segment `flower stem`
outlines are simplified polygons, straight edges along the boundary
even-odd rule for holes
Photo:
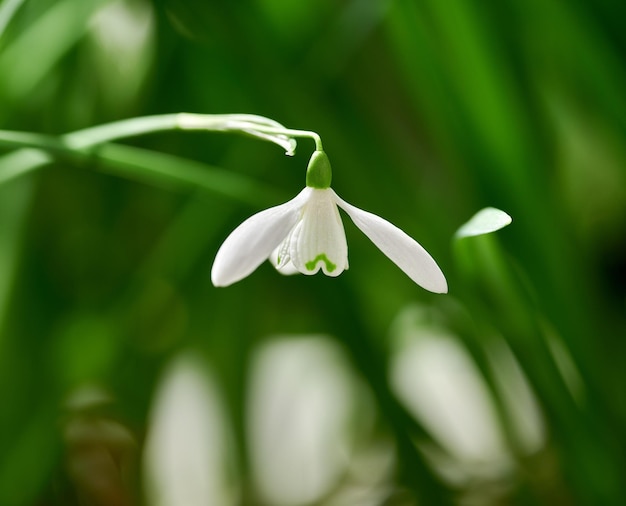
[[[185,113],[177,113],[133,118],[92,127],[64,135],[57,141],[52,138],[31,133],[0,130],[0,144],[11,147],[38,147],[44,149],[56,149],[63,148],[71,150],[78,150],[121,139],[167,130],[200,130],[244,133],[279,144],[291,155],[295,149],[294,137],[303,137],[312,138],[315,142],[316,150],[323,151],[321,139],[317,132],[287,129],[279,123],[261,116],[242,114],[209,115]]]
[[[87,155],[93,155],[91,149],[118,140],[161,131],[176,130],[200,130],[238,133],[248,135],[275,143],[283,147],[288,155],[292,155],[296,147],[295,137],[311,138],[315,141],[316,151],[323,151],[321,139],[317,133],[309,131],[287,129],[276,121],[260,116],[245,114],[234,114],[212,115],[184,113],[176,113],[132,118],[88,128],[60,136],[53,136],[27,132],[0,130],[0,147],[17,148],[35,148],[39,151],[11,153],[21,162],[7,171],[6,164],[0,163],[3,169],[0,174],[0,183],[36,169],[49,162],[52,156],[57,156],[81,160]],[[95,156],[103,156],[101,151]]]
[[[270,134],[283,135],[291,137],[299,137],[310,138],[314,140],[316,148],[316,151],[324,151],[323,148],[321,138],[318,134],[312,131],[298,130],[282,128],[268,127],[260,126],[256,126],[256,129],[261,132]]]

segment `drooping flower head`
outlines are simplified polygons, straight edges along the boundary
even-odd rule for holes
[[[247,219],[230,234],[219,249],[212,268],[212,281],[215,286],[227,286],[248,276],[264,261],[269,259],[280,272],[289,273],[315,274],[320,270],[328,276],[337,276],[348,268],[348,251],[345,233],[338,208],[344,210],[359,229],[389,258],[415,282],[433,293],[447,293],[447,284],[444,275],[434,260],[422,246],[400,229],[382,218],[353,206],[341,199],[331,188],[331,169],[327,154],[319,149],[314,152],[307,169],[306,187],[293,199],[283,204],[262,211]]]

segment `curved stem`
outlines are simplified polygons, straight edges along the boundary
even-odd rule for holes
[[[34,133],[0,130],[0,145],[12,148],[35,148],[39,151],[24,152],[17,170],[5,171],[0,175],[0,183],[35,169],[49,161],[49,153],[69,157],[84,157],[86,150],[121,139],[162,131],[175,130],[202,130],[224,132],[242,133],[273,142],[283,147],[288,155],[293,155],[296,145],[295,137],[313,138],[317,151],[323,151],[321,139],[317,133],[310,131],[287,129],[277,122],[261,116],[242,114],[209,115],[185,113],[176,113],[133,118],[92,127],[63,135],[59,137]]]
[[[261,116],[242,114],[209,115],[185,113],[168,114],[140,117],[119,121],[88,128],[64,135],[58,140],[36,134],[22,132],[0,131],[0,143],[12,147],[39,147],[45,149],[58,149],[60,143],[65,148],[77,150],[120,139],[168,130],[200,130],[243,133],[276,143],[285,149],[288,155],[293,154],[296,146],[294,137],[306,137],[314,139],[317,150],[322,150],[321,138],[315,132],[287,129],[277,122]]]
[[[91,127],[64,135],[61,138],[68,148],[80,149],[124,138],[133,137],[161,131],[175,130],[180,128],[177,114],[165,114],[163,115],[157,115],[133,118]]]
[[[323,148],[321,138],[316,132],[310,131],[281,128],[259,126],[255,126],[255,129],[261,132],[272,134],[283,135],[294,137],[301,137],[310,138],[314,140],[317,151],[323,151]]]
[[[314,140],[316,146],[316,150],[323,151],[321,138],[316,132],[310,131],[291,129],[286,128],[277,122],[261,116],[242,114],[207,115],[188,113],[181,113],[178,115],[179,127],[184,130],[201,129],[211,130],[216,129],[224,131],[242,131],[250,133],[257,132],[280,136],[285,138],[294,137],[299,137],[310,138]]]

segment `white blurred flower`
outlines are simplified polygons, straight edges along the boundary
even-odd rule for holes
[[[227,286],[244,278],[254,271],[263,261],[270,258],[278,270],[285,273],[298,272],[309,275],[315,274],[321,269],[324,274],[335,277],[348,268],[347,242],[338,207],[347,213],[356,225],[376,246],[415,282],[427,290],[437,293],[447,293],[447,285],[444,275],[434,260],[422,246],[400,229],[378,216],[355,207],[342,200],[330,187],[330,165],[325,152],[317,150],[312,156],[307,173],[307,186],[293,199],[283,204],[262,211],[247,219],[229,235],[217,253],[211,273],[212,281],[215,286]]]
[[[420,307],[408,307],[398,315],[392,334],[394,347],[390,370],[390,382],[393,390],[399,399],[431,435],[435,444],[420,444],[420,449],[445,480],[456,485],[467,485],[473,482],[485,483],[502,480],[507,481],[516,466],[497,410],[492,392],[474,359],[458,337],[433,322],[434,314]],[[525,401],[520,395],[515,401]]]
[[[250,377],[249,398],[247,408],[251,464],[255,485],[265,504],[277,506],[294,506],[314,503],[334,488],[349,464],[352,447],[350,424],[355,410],[358,391],[340,349],[330,339],[314,336],[296,338],[292,337],[278,338],[263,347],[253,361]]]
[[[228,433],[224,411],[216,387],[206,373],[206,367],[196,356],[184,355],[175,359],[169,366],[158,390],[150,416],[150,424],[145,447],[144,462],[146,493],[151,506],[203,506],[211,504],[227,506],[236,502],[236,493],[230,481],[228,456],[230,451]]]
[[[409,409],[426,426],[445,449],[459,461],[467,463],[476,470],[478,463],[486,464],[496,462],[501,469],[508,458],[503,436],[496,416],[492,398],[482,377],[471,357],[453,336],[423,329],[420,334],[404,340],[394,355],[391,380],[394,390]]]

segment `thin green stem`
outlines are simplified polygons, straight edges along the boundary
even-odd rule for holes
[[[178,114],[164,115],[138,118],[97,126],[58,137],[31,133],[0,130],[0,146],[12,148],[22,148],[0,158],[0,185],[24,175],[52,162],[55,157],[69,159],[80,164],[93,157],[103,162],[100,169],[122,176],[176,185],[194,186],[255,205],[268,203],[262,195],[281,198],[275,191],[249,179],[198,163],[146,150],[110,143],[115,140],[147,133],[181,128]],[[224,124],[223,118],[207,117],[203,124],[207,129]],[[267,119],[267,124],[274,123]]]
[[[228,131],[241,131],[249,133],[262,133],[279,136],[284,138],[297,137],[310,138],[314,140],[316,146],[316,150],[323,151],[321,138],[316,132],[310,131],[290,129],[286,128],[279,123],[261,116],[242,114],[210,115],[206,115],[187,113],[179,113],[179,127],[184,130],[197,129]]]
[[[21,132],[0,130],[0,146],[5,146],[11,148],[38,148],[47,151],[59,152],[70,151],[75,151],[69,148],[63,140],[59,138],[42,134],[37,134],[26,132]]]
[[[314,139],[317,151],[323,151],[320,137],[315,132],[287,129],[273,120],[259,116],[242,114],[208,115],[179,113],[139,117],[105,124],[81,130],[58,137],[34,133],[0,130],[0,146],[11,148],[36,148],[28,150],[23,149],[10,154],[11,163],[0,163],[0,184],[36,169],[50,162],[55,155],[79,161],[84,160],[85,156],[95,156],[108,162],[104,157],[108,150],[100,148],[96,154],[92,149],[117,140],[162,131],[175,130],[200,130],[239,133],[249,135],[276,143],[285,149],[288,155],[293,154],[296,146],[295,137],[305,137]],[[196,174],[180,175],[182,179],[196,180]],[[123,170],[129,170],[127,165]]]
[[[292,154],[295,147],[294,137],[311,137],[315,142],[317,150],[322,150],[321,138],[315,132],[289,129],[272,120],[260,116],[241,114],[207,115],[184,113],[177,113],[133,118],[88,128],[61,136],[60,141],[50,137],[24,132],[0,131],[0,143],[10,147],[38,147],[44,149],[82,149],[117,140],[161,131],[176,130],[200,130],[243,133],[274,142],[285,148],[288,154]]]
[[[26,147],[37,148],[48,151],[70,153],[120,139],[161,131],[180,129],[176,114],[170,114],[135,118],[106,124],[81,130],[58,137],[32,133],[0,130],[0,145],[12,148],[22,148]]]
[[[284,129],[283,132],[286,135],[297,137],[306,137],[311,138],[314,140],[317,151],[324,151],[322,143],[321,138],[318,134],[312,131],[296,130],[288,129]],[[279,133],[277,129],[265,128],[259,129],[268,133]]]
[[[88,128],[64,135],[61,138],[68,148],[81,149],[125,138],[138,136],[161,131],[175,130],[180,129],[177,114],[165,114],[152,116],[140,117],[119,121]]]
[[[298,130],[282,128],[267,127],[261,126],[254,127],[259,131],[265,133],[271,134],[284,135],[292,137],[299,137],[310,138],[314,140],[317,151],[324,151],[323,148],[321,138],[318,134],[312,131]]]

